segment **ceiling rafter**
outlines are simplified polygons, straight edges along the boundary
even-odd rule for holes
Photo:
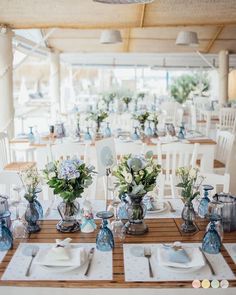
[[[124,44],[124,52],[129,52],[130,50],[129,46],[130,48],[130,41],[131,29],[127,29],[127,33]]]
[[[222,32],[225,27],[226,26],[223,25],[219,26],[216,32],[213,37],[208,44],[205,50],[204,51],[205,53],[209,53],[215,42],[218,38]]]
[[[147,4],[143,4],[141,7],[141,16],[140,23],[140,27],[143,28],[145,19],[146,5]]]

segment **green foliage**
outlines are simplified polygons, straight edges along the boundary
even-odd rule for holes
[[[191,75],[190,74],[186,74],[182,75],[174,80],[170,87],[171,91],[171,96],[178,102],[182,104],[183,103],[189,98],[190,94],[194,94],[202,96],[205,96],[207,92],[209,89],[209,81],[208,77],[206,73],[195,73]]]

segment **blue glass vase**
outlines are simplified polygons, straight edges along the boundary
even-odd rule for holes
[[[13,246],[13,237],[11,232],[7,226],[5,220],[10,216],[10,212],[8,212],[1,215],[0,216],[0,251],[5,251],[11,249]]]
[[[138,133],[138,127],[134,127],[134,133],[132,135],[132,139],[135,140],[139,140],[140,138],[139,134]]]
[[[25,219],[27,222],[27,231],[30,233],[34,233],[40,231],[41,228],[40,227],[38,223],[38,221],[40,217],[38,209],[38,205],[36,201],[35,203],[35,200],[28,202],[25,214]]]
[[[221,242],[221,238],[216,228],[215,221],[211,221],[210,224],[208,231],[205,234],[203,238],[202,247],[203,251],[210,254],[218,254],[220,251],[222,243]]]
[[[197,231],[197,228],[194,222],[195,218],[195,214],[192,202],[191,201],[187,201],[184,206],[181,216],[184,221],[184,222],[181,226],[181,230],[185,233],[193,233]]]
[[[107,227],[108,223],[107,219],[113,217],[113,213],[109,211],[101,211],[96,214],[96,215],[98,218],[102,218],[102,224],[96,238],[96,248],[101,251],[111,251],[114,247],[114,240],[112,231]]]
[[[151,124],[150,120],[148,123],[148,127],[146,129],[146,133],[145,131],[146,136],[150,137],[153,136],[153,131],[150,125],[151,125]]]
[[[104,132],[104,137],[111,137],[112,133],[111,135],[111,130],[109,126],[109,124],[108,122]]]
[[[86,127],[87,130],[86,131],[84,135],[84,139],[87,140],[92,140],[92,137],[89,131],[89,127]]]
[[[210,202],[209,195],[209,191],[212,190],[213,190],[213,186],[209,185],[203,185],[204,195],[202,199],[200,201],[198,209],[198,214],[201,218],[205,218],[208,212],[208,207]]]

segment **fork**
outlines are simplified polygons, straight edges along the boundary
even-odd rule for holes
[[[149,271],[149,275],[152,279],[154,277],[151,264],[150,259],[152,255],[151,250],[150,248],[144,248],[144,257],[148,259]]]
[[[30,276],[30,272],[33,261],[36,256],[38,252],[38,247],[37,249],[36,247],[32,249],[31,259],[25,274],[26,277],[29,277]]]
[[[176,211],[173,207],[170,201],[167,201],[168,204],[170,208],[170,212],[175,213],[173,212],[177,212]]]

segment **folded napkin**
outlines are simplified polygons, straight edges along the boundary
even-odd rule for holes
[[[158,248],[158,261],[159,265],[166,266],[181,268],[185,268],[200,267],[205,265],[205,262],[201,252],[200,251],[197,247],[191,246],[178,246],[175,250],[175,246],[162,246]]]
[[[51,248],[43,249],[41,249],[35,259],[35,263],[39,265],[50,266],[79,266],[83,264],[85,262],[87,254],[84,248],[80,247],[81,248],[72,248],[70,244],[68,244],[72,241],[69,238],[62,241],[60,240],[56,240],[56,244]]]

